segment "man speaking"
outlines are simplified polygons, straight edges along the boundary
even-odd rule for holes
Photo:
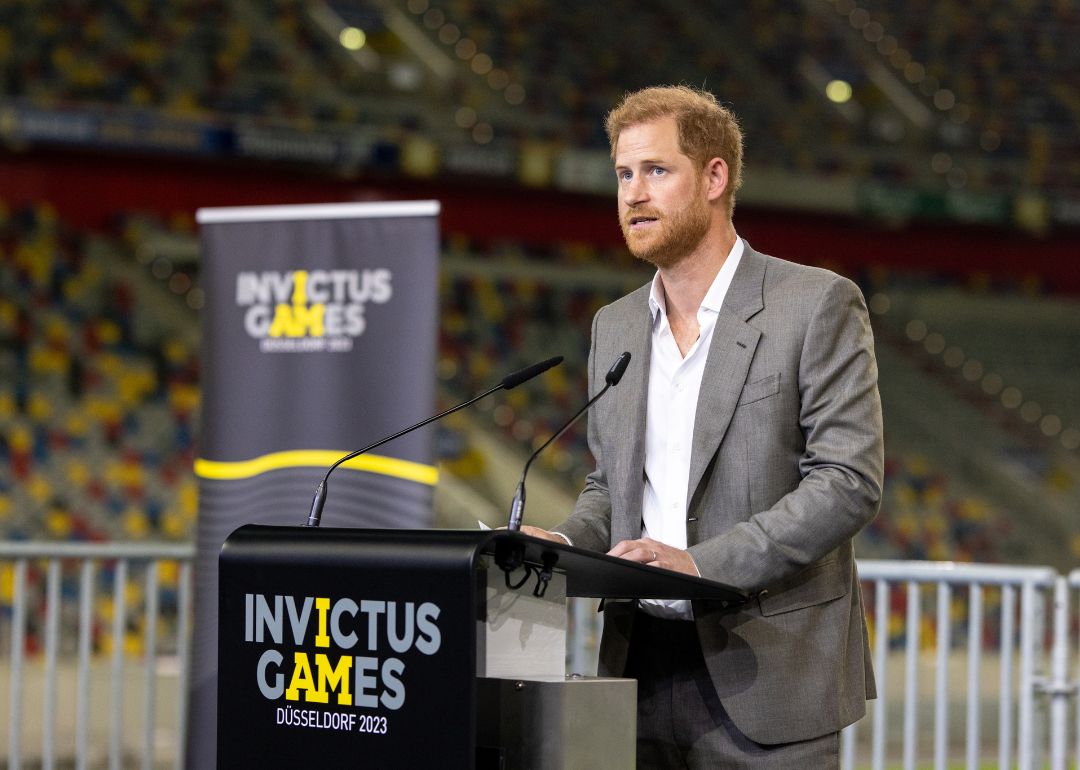
[[[551,531],[522,527],[528,533],[744,588],[753,598],[734,609],[709,602],[607,601],[599,673],[638,678],[638,768],[837,768],[840,730],[860,718],[876,693],[852,539],[876,515],[881,495],[883,468],[882,424],[872,334],[862,294],[853,283],[828,271],[798,265],[758,253],[736,234],[731,218],[741,173],[742,135],[734,118],[712,95],[683,87],[660,87],[631,94],[608,116],[607,126],[619,187],[619,216],[629,250],[658,268],[654,281],[599,311],[593,322],[589,372],[591,394],[603,386],[606,363],[630,350],[633,362],[621,384],[589,417],[589,444],[597,463],[570,517]]]

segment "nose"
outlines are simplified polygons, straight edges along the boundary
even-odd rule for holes
[[[639,205],[648,200],[647,188],[640,175],[634,174],[630,180],[624,181],[620,192],[625,206],[632,208]]]

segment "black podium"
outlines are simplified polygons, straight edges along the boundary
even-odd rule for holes
[[[481,767],[564,766],[534,759],[545,751],[536,738],[548,730],[562,746],[587,739],[597,755],[611,755],[604,745],[633,745],[634,680],[564,680],[566,597],[745,600],[745,594],[728,586],[506,531],[331,529],[246,525],[226,540],[219,559],[218,768],[437,768],[468,770]],[[609,706],[630,722],[628,734],[604,735],[611,726],[603,711]],[[570,699],[586,714],[547,725]],[[507,575],[497,564],[522,564]]]

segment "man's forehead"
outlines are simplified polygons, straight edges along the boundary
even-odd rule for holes
[[[673,116],[667,116],[650,121],[629,125],[619,134],[616,144],[615,162],[618,164],[625,160],[674,160],[676,156],[683,156],[679,146],[677,125]]]

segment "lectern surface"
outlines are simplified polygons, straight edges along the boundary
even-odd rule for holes
[[[314,529],[252,525],[236,530],[222,549],[233,559],[257,558],[272,554],[275,558],[306,563],[311,557],[324,564],[349,564],[361,560],[366,563],[402,567],[439,562],[471,561],[478,553],[492,554],[500,540],[508,540],[524,544],[526,562],[539,565],[545,552],[558,553],[556,568],[567,573],[567,596],[615,599],[699,599],[734,602],[747,600],[746,591],[713,581],[621,559],[555,542],[538,539],[519,532],[466,530],[322,528]]]
[[[565,570],[567,575],[567,596],[615,599],[699,599],[734,602],[745,601],[748,595],[745,591],[710,580],[633,562],[599,553],[531,537],[518,532],[496,531],[483,533],[491,538],[480,542],[483,553],[493,552],[499,540],[509,538],[526,544],[526,561],[539,564],[544,551],[553,551],[559,555],[557,567]]]

